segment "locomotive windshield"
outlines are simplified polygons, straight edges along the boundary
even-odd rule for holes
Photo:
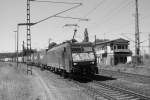
[[[72,57],[74,62],[83,61],[94,61],[95,57],[94,55],[93,48],[91,47],[73,47],[72,50]]]

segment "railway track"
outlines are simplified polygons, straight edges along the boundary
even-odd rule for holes
[[[105,83],[94,81],[94,84],[98,87],[98,91],[101,91],[99,92],[109,96],[110,97],[112,98],[109,99],[108,97],[108,100],[146,100],[150,100],[150,97],[136,93],[132,91],[117,87],[115,87],[111,85]]]
[[[119,71],[108,70],[104,69],[99,69],[102,71],[106,71],[111,72],[116,74],[116,72],[119,73],[121,73],[128,76],[134,76],[141,77],[144,78],[142,77],[150,79],[150,76],[138,74],[130,73]]]
[[[145,96],[134,92],[132,91],[120,88],[111,86],[111,85],[105,83],[94,81],[93,84],[87,84],[76,82],[75,83],[81,87],[85,88],[84,89],[83,91],[87,94],[93,97],[94,99],[95,100],[150,100],[150,97]]]
[[[116,71],[101,69],[100,69],[100,73],[103,75],[111,76],[112,77],[117,78],[121,78],[126,77],[133,80],[141,83],[148,84],[150,83],[150,76],[143,75],[131,73]]]
[[[98,81],[96,81],[94,80],[93,82],[83,83],[77,81],[71,80],[79,86],[83,88],[84,88],[83,91],[84,92],[90,96],[91,96],[95,99],[93,100],[150,100],[150,97],[145,95],[140,94],[130,90],[126,89],[120,87],[112,86],[112,84],[102,82]]]
[[[150,97],[143,95],[139,94],[129,90],[116,87],[113,86],[107,83],[99,82],[100,81],[95,81],[87,83],[82,83],[74,80],[70,80],[72,81],[77,85],[82,88],[81,91],[85,92],[85,93],[94,98],[94,100],[150,100]]]

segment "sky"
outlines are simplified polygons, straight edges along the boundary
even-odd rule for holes
[[[122,38],[126,39],[130,41],[130,48],[134,53],[135,27],[135,0],[50,0],[48,1],[69,2],[82,3],[83,5],[79,7],[64,13],[63,13],[58,16],[63,16],[79,18],[88,18],[90,21],[83,21],[75,19],[63,18],[59,18],[53,17],[49,19],[35,25],[31,27],[31,34],[32,48],[37,49],[42,49],[47,48],[49,40],[52,42],[60,43],[73,37],[73,32],[75,28],[72,26],[64,27],[64,25],[69,24],[78,24],[77,33],[75,37],[78,41],[82,41],[85,28],[89,29],[88,30],[90,41],[94,41],[94,36],[100,39],[107,39],[114,40],[112,39]],[[0,38],[0,52],[15,52],[15,32],[17,28],[17,23],[26,23],[26,0],[0,0]],[[69,4],[54,3],[46,2],[39,2],[31,1],[31,22],[38,22],[38,21],[65,10],[77,5],[73,4],[69,5]],[[150,31],[150,27],[149,29],[150,23],[150,0],[139,0],[139,19],[140,33],[141,49],[142,53],[148,53],[148,42]],[[23,40],[26,44],[26,26],[19,26],[19,50],[21,50]],[[41,0],[39,1],[45,1]]]

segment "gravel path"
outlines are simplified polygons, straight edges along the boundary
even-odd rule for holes
[[[53,100],[94,100],[94,99],[90,97],[82,91],[84,91],[84,89],[78,86],[74,83],[71,81],[68,80],[70,79],[65,79],[62,77],[60,77],[60,76],[53,73],[45,70],[46,71],[40,71],[40,70],[36,68],[34,69],[38,75],[37,76],[41,77],[41,81],[42,79],[44,83],[42,84],[48,85],[44,87],[48,89],[47,91],[51,91],[50,92],[52,95]]]
[[[45,91],[46,95],[47,93],[48,98],[46,99],[51,100],[57,100],[56,96],[53,95],[55,95],[54,90],[56,90],[54,86],[50,85],[51,84],[47,85],[46,83],[38,73],[34,70],[33,71],[33,72],[36,76],[38,80],[38,81],[41,85]],[[58,94],[60,92],[57,91],[56,93]]]

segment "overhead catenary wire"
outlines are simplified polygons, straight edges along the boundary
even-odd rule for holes
[[[139,18],[144,22],[148,20],[149,20],[150,16],[150,14],[148,14],[142,17]]]
[[[124,0],[122,0],[120,3],[108,12],[107,11],[106,15],[102,16],[104,17],[100,19],[105,19],[99,24],[98,22],[98,26],[96,23],[97,26],[95,27],[101,27],[101,25],[105,26],[103,25],[107,23],[110,22],[110,18],[111,20],[114,16],[112,15],[116,15],[120,13],[118,12],[122,11],[120,10],[126,7],[128,6],[126,5],[129,5],[131,1],[126,2],[128,1]]]
[[[70,4],[68,5],[72,4],[70,5],[75,4],[81,4],[79,3],[67,2],[63,2],[51,1],[44,1],[36,0],[32,0],[35,2],[39,2],[42,3],[40,2],[47,3],[52,3],[65,4]]]
[[[122,33],[119,35],[124,36],[126,38],[135,43],[135,41],[123,34],[127,34],[127,33]],[[146,39],[140,42],[139,42],[140,44],[149,40],[148,39]],[[128,33],[129,34],[129,33]]]
[[[132,25],[131,23],[127,23],[125,24],[119,25],[119,26],[113,29],[114,30],[116,31],[117,29],[117,31],[122,29],[127,28],[127,27]],[[129,3],[131,8],[132,7],[131,9],[133,9],[133,8],[132,5],[133,6],[132,3],[133,4],[130,0],[130,2],[126,4],[127,6]],[[129,14],[131,17],[131,18],[133,17]],[[123,8],[128,7],[126,6]],[[132,11],[131,13],[133,13]],[[120,9],[120,11],[121,11],[121,10]],[[135,25],[133,25],[133,26],[134,26]]]
[[[83,16],[85,17],[89,16],[91,14],[99,7],[105,2],[108,0],[101,0],[98,4],[85,15]]]
[[[89,21],[89,19],[80,18],[76,18],[67,16],[60,16],[56,15],[55,17],[64,18],[77,19],[81,21],[81,20],[84,21]]]
[[[150,14],[148,14],[142,17],[143,19],[148,18],[150,18]]]
[[[114,17],[114,14],[115,16],[120,13],[119,12],[124,8],[126,8],[128,4],[129,5],[131,3],[131,1],[128,1],[128,2],[126,0],[124,0],[118,4],[118,6],[116,6],[111,10],[103,17],[105,20],[102,21],[106,24],[106,23],[110,22],[110,19],[112,19]],[[99,27],[99,25],[97,25]],[[119,6],[119,7],[118,7]],[[104,24],[103,24],[104,25]]]
[[[53,17],[66,18],[72,19],[76,19],[84,21],[88,21],[89,19],[79,18],[64,16],[57,16],[59,15],[66,12],[76,8],[82,5],[82,3],[79,3],[75,2],[77,3],[71,2],[64,2],[50,1],[45,1],[35,0],[31,0],[29,1],[40,2],[44,2],[48,3],[46,2],[52,3],[56,3],[65,4],[74,5],[72,4],[77,5],[70,8],[59,12],[55,14],[45,18],[34,23],[35,24],[41,23],[42,22]]]
[[[142,47],[149,48],[149,46],[140,46]],[[131,47],[135,47],[134,44],[133,46],[129,46]]]
[[[53,17],[57,17],[57,15],[64,13],[71,10],[76,8],[82,5],[82,3],[79,4],[68,9],[67,9],[55,14],[43,19],[36,22],[36,24],[40,23],[44,21]]]
[[[140,17],[141,21],[146,21],[149,17],[150,19],[150,14],[148,14],[142,17]],[[115,30],[122,29],[124,27],[126,27],[130,25],[130,23],[126,23],[128,24],[125,24],[116,28],[115,29]],[[149,34],[150,32],[141,32],[139,33],[144,33]]]
[[[113,16],[115,11],[115,14],[119,12],[117,11],[120,11],[124,6],[123,7],[124,3],[126,8],[127,3],[126,5],[126,0],[124,0],[122,1],[116,6],[108,12],[106,14],[104,17],[104,18],[111,17],[112,17],[112,14]]]

